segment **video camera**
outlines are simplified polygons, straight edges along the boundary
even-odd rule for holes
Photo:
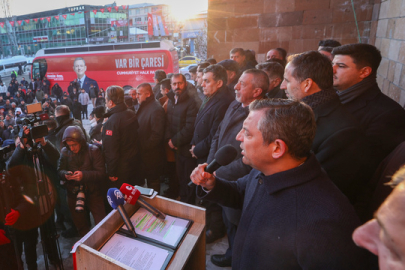
[[[40,114],[39,116],[35,115],[39,112],[42,112],[42,108],[40,103],[36,103],[28,105],[27,106],[27,113],[29,114],[33,114],[33,116],[28,116],[17,120],[16,123],[19,125],[26,126],[28,127],[30,131],[29,135],[24,134],[24,129],[20,128],[19,133],[19,137],[22,138],[32,139],[34,140],[45,136],[48,135],[48,129],[46,125],[33,126],[35,125],[33,124],[49,119],[49,115],[45,113],[46,114]]]

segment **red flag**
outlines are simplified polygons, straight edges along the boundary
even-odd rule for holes
[[[46,19],[49,23],[51,19],[51,17],[46,17]]]
[[[38,20],[38,18],[33,19],[36,23]]]
[[[0,25],[3,29],[4,27],[4,22],[0,22]]]
[[[127,6],[126,5],[122,5],[122,8],[125,10]]]
[[[59,19],[59,15],[57,15],[53,17],[56,18],[58,21]]]
[[[100,12],[104,13],[105,9],[103,8],[99,10],[102,11]]]
[[[96,16],[97,11],[98,10],[93,10],[93,12]]]
[[[67,17],[67,15],[62,15],[62,16],[65,20]]]
[[[30,19],[25,19],[27,20],[24,20],[27,24],[30,23]]]
[[[148,13],[148,35],[153,35],[153,18],[151,13]]]
[[[11,26],[14,26],[15,21],[14,23],[14,21],[11,21],[9,22]]]
[[[119,9],[119,8],[120,7],[116,6],[114,7],[117,12]]]
[[[20,26],[21,26],[22,20],[18,20],[20,21],[17,21]]]
[[[84,13],[88,13],[90,11],[84,11]]]
[[[74,13],[69,14],[73,16],[76,14]]]
[[[78,12],[78,14],[81,14],[83,12]]]
[[[111,12],[112,7],[111,9],[111,7],[107,7],[108,12]]]
[[[46,18],[40,18],[41,22],[42,21]]]

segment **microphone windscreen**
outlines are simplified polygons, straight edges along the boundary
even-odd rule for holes
[[[125,202],[123,194],[116,188],[110,188],[107,193],[107,199],[110,205],[113,209],[118,209],[116,208],[120,205],[123,205]]]
[[[225,166],[232,162],[236,157],[238,153],[236,148],[232,145],[231,144],[227,144],[219,149],[216,153],[214,157],[216,162],[222,166]]]
[[[126,202],[132,204],[133,206],[137,202],[140,195],[141,195],[140,191],[135,188],[134,186],[124,183],[121,187],[120,190],[122,193],[123,194],[127,196],[126,198]]]

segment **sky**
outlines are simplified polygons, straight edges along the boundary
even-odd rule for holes
[[[9,0],[11,10],[13,15],[21,15],[39,12],[49,10],[75,6],[86,4],[89,5],[101,5],[112,4],[114,0],[36,0],[34,1],[30,0]],[[197,14],[202,11],[206,11],[208,8],[208,0],[134,0],[116,0],[118,6],[131,4],[130,5],[142,3],[162,4],[166,4],[172,7],[173,14],[181,17],[188,17]],[[4,17],[3,10],[0,10],[0,17]]]

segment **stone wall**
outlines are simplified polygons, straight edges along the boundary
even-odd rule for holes
[[[284,47],[290,54],[317,49],[319,40],[330,38],[336,39],[343,44],[358,42],[358,38],[352,7],[350,0],[209,0],[208,17],[208,55],[220,60],[229,58],[229,51],[235,47],[241,47],[245,49],[253,49],[256,53],[258,62],[263,60],[268,50],[278,47]],[[354,0],[355,8],[362,42],[374,43],[374,39],[369,38],[374,37],[377,26],[379,4],[374,4],[375,0]]]
[[[375,46],[380,49],[383,58],[380,66],[378,70],[377,79],[379,85],[382,91],[387,95],[398,102],[403,106],[405,103],[405,23],[405,0],[381,0],[381,3],[375,5],[380,5],[375,42]]]

